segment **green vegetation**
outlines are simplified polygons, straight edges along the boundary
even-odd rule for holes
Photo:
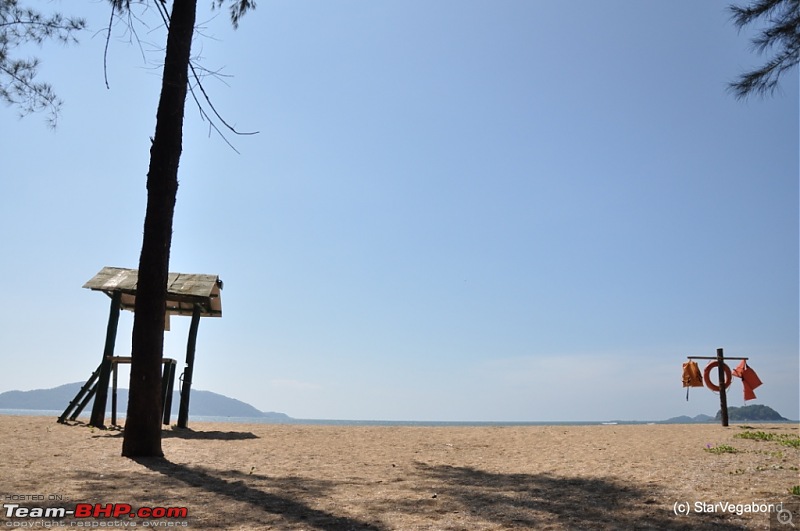
[[[793,434],[781,433],[767,433],[763,431],[745,431],[733,436],[736,438],[748,439],[762,441],[774,441],[785,446],[796,448],[800,448],[800,437]]]
[[[729,445],[723,444],[719,444],[715,446],[708,444],[705,449],[708,452],[716,454],[731,453],[737,453],[740,451],[735,448]]]
[[[800,496],[800,485],[796,485],[789,489],[789,493],[796,496]]]

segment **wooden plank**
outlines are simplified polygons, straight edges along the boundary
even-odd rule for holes
[[[168,285],[168,292],[180,295],[185,295],[185,294],[202,296],[207,298],[211,295],[217,283],[218,277],[212,275],[196,274],[187,274],[178,273],[171,274]]]
[[[687,356],[688,359],[698,359],[715,360],[719,359],[715,356]],[[727,357],[724,359],[729,360],[749,360],[749,358],[747,357]]]
[[[138,271],[129,269],[110,267],[104,267],[100,272],[82,286],[88,289],[108,291],[129,290],[135,291],[138,279]]]
[[[111,360],[113,364],[116,363],[128,364],[132,362],[132,357],[124,357],[112,356]],[[162,358],[161,363],[175,363],[177,360],[170,358]]]

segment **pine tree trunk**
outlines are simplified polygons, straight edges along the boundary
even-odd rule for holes
[[[122,451],[122,456],[162,456],[161,439],[161,361],[163,349],[167,283],[175,201],[178,187],[178,170],[182,147],[182,133],[185,101],[187,93],[190,53],[196,14],[196,0],[174,0],[167,40],[167,45],[155,134],[150,152],[150,164],[147,179],[147,203],[142,248],[140,258],[132,342],[132,358],[129,399]]]

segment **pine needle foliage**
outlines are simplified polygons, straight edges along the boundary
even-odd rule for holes
[[[740,30],[750,25],[763,24],[763,28],[751,40],[753,50],[759,54],[771,56],[763,66],[741,75],[738,80],[729,84],[729,90],[738,99],[744,99],[751,95],[765,96],[771,95],[777,90],[780,79],[783,74],[796,66],[800,60],[800,0],[756,0],[746,7],[731,5],[729,8],[733,22]]]
[[[30,43],[40,45],[49,39],[65,44],[77,43],[76,34],[86,27],[85,19],[66,17],[59,13],[46,15],[32,8],[21,5],[18,0],[0,0],[0,99],[9,105],[17,107],[21,116],[37,112],[47,112],[47,121],[54,128],[62,102],[58,97],[50,84],[36,79],[40,62],[38,58],[18,58],[13,54],[20,46]]]

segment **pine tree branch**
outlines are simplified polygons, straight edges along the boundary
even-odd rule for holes
[[[756,0],[749,7],[729,6],[733,22],[740,31],[746,26],[762,20],[768,24],[751,41],[753,51],[763,54],[774,49],[778,50],[775,56],[769,60],[761,67],[741,75],[737,81],[728,84],[728,90],[737,99],[742,100],[753,94],[761,96],[771,95],[776,91],[781,77],[785,72],[797,66],[800,61],[800,0]]]

